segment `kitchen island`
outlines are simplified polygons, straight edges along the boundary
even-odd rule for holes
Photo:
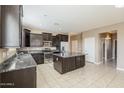
[[[54,69],[58,71],[58,72],[62,74],[68,72],[79,68],[85,66],[85,54],[79,53],[59,53],[57,54],[53,54]]]

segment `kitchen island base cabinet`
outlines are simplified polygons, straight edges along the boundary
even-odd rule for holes
[[[83,55],[84,56],[79,56],[75,57],[75,64],[76,68],[79,68],[84,66],[85,64],[85,56]]]
[[[33,67],[29,68],[18,70],[8,72],[2,73],[0,74],[1,78],[1,88],[36,88],[36,67]]]
[[[62,74],[76,69],[81,67],[85,66],[85,55],[76,56],[68,57],[57,56],[57,54],[55,55],[53,55],[54,69],[58,71],[58,72]]]
[[[75,69],[75,58],[71,57],[67,58],[63,58],[65,59],[59,57],[59,58],[56,56],[54,56],[53,59],[57,59],[57,61],[54,61],[54,67],[58,72],[62,74]]]

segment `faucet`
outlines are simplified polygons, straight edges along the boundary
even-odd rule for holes
[[[16,58],[19,59],[20,59],[20,57],[19,53],[16,52]]]

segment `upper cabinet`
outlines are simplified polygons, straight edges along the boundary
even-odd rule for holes
[[[52,33],[42,33],[43,42],[44,41],[52,41]]]
[[[52,46],[56,47],[57,43],[57,37],[56,36],[52,36]]]
[[[59,34],[58,33],[57,38],[61,43],[61,41],[66,42],[68,42],[68,35]]]
[[[20,47],[22,42],[21,41],[21,37],[22,39],[21,35],[22,31],[21,33],[22,29],[21,18],[23,14],[22,13],[22,6],[16,5],[1,5],[0,8],[0,36],[1,34],[0,39],[0,46],[1,48],[14,47]]]
[[[22,30],[24,31],[24,35],[23,40],[24,38],[24,43],[25,47],[30,47],[30,33],[31,31],[27,29]]]
[[[37,34],[31,33],[30,36],[30,47],[42,47],[43,45],[42,38],[42,34]]]

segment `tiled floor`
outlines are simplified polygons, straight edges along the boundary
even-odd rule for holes
[[[80,68],[76,70],[63,74],[58,73],[55,69],[54,71],[53,65],[52,63],[48,63],[46,64],[42,64],[37,67],[37,87],[40,88],[100,88],[111,87],[115,88],[120,87],[124,87],[124,72],[116,70],[115,65],[109,64],[104,65],[106,64],[97,65],[90,63],[86,63],[86,66],[82,68]]]

